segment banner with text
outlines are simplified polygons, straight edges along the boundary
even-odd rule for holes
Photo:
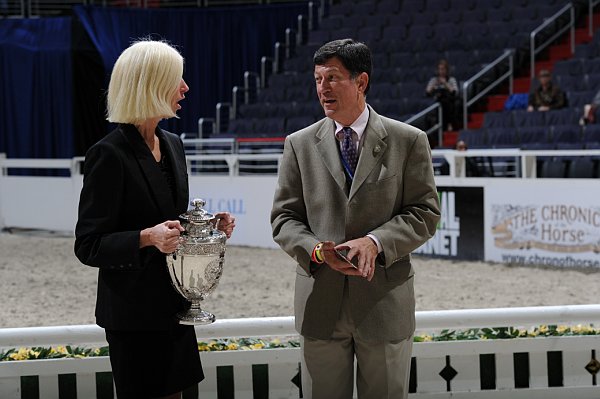
[[[437,231],[433,238],[416,250],[414,254],[420,254],[471,260],[484,260],[483,217],[483,187],[437,187],[441,210],[441,219],[437,227]]]
[[[571,180],[549,185],[539,181],[500,183],[486,187],[485,205],[486,217],[486,260],[522,265],[542,265],[562,267],[600,267],[600,209],[597,190],[590,190],[589,183],[579,183]],[[595,196],[589,191],[596,191]]]

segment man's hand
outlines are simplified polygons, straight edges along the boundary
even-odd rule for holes
[[[378,248],[374,241],[368,237],[364,237],[352,240],[345,243],[337,245],[334,249],[343,250],[348,249],[347,258],[352,259],[358,257],[357,269],[358,274],[370,281],[373,277],[375,270],[375,263],[378,253]]]
[[[321,253],[324,261],[330,267],[335,270],[343,274],[347,275],[362,276],[361,271],[346,262],[346,261],[339,258],[334,249],[335,243],[331,241],[326,241],[322,243]]]

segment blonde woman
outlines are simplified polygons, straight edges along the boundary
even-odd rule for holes
[[[111,365],[118,398],[180,398],[182,390],[204,379],[193,327],[180,325],[174,320],[174,314],[190,305],[172,289],[166,265],[165,254],[175,251],[182,229],[177,216],[186,211],[189,198],[187,172],[183,145],[179,137],[158,127],[160,119],[175,117],[189,88],[183,78],[183,57],[167,43],[142,39],[123,51],[113,69],[108,91],[108,120],[119,124],[117,128],[89,149],[85,158],[84,181],[79,204],[79,215],[76,228],[75,253],[81,262],[99,269],[96,311],[96,323],[104,328],[109,346]],[[222,220],[217,227],[229,236],[234,229],[234,218],[227,212],[218,213]]]

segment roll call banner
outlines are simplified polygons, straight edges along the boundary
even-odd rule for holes
[[[523,265],[543,265],[561,267],[600,267],[600,224],[599,185],[566,180],[551,185],[534,182],[492,185],[486,187],[486,260]]]
[[[441,219],[438,224],[436,234],[426,243],[413,252],[416,254],[431,255],[452,258],[471,260],[484,260],[484,194],[483,187],[437,187],[441,210]]]

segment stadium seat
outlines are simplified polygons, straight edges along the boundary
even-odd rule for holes
[[[299,116],[287,118],[284,131],[288,134],[292,133],[296,131],[304,128],[312,124],[318,120],[308,116]]]
[[[487,144],[486,129],[475,129],[473,130],[464,130],[460,131],[459,135],[458,140],[462,140],[466,143],[469,148],[477,148],[475,147],[484,148]]]
[[[457,9],[450,9],[443,14],[442,20],[448,23],[454,24],[458,26],[462,21],[463,23],[463,13],[461,10]]]
[[[487,112],[484,116],[484,120],[483,127],[488,128],[495,128],[502,127],[506,128],[510,127],[514,127],[513,119],[511,114],[507,112]]]
[[[600,74],[600,62],[598,59],[594,58],[595,59],[583,59],[581,60],[582,64],[582,69],[584,74]]]
[[[578,92],[566,92],[568,102],[568,106],[582,109],[586,104],[590,104],[594,96],[595,92],[591,91],[582,91]]]
[[[586,125],[584,129],[584,136],[583,141],[588,143],[591,142],[600,142],[600,125],[596,124],[589,124],[591,125]]]
[[[399,12],[400,6],[400,2],[396,0],[380,0],[377,4],[376,9],[377,13],[389,15],[390,14],[396,14]]]
[[[252,131],[242,131],[236,132],[237,136],[267,137],[278,136],[282,136],[284,132],[283,133],[284,122],[284,118],[280,117],[270,117],[268,118],[254,118],[254,125]]]
[[[355,38],[356,36],[357,29],[354,27],[350,27],[350,25],[345,25],[346,27],[339,29],[335,31],[332,31],[331,36],[331,40],[336,40],[350,38]]]
[[[548,159],[543,161],[540,173],[540,177],[545,178],[564,178],[566,175],[566,166],[565,162],[561,159]]]
[[[361,2],[354,5],[353,10],[353,14],[356,15],[366,16],[372,14],[376,11],[375,2],[369,1],[365,2]]]
[[[595,141],[591,142],[585,142],[584,144],[584,148],[587,149],[600,149],[600,142],[598,141]]]
[[[519,110],[517,111],[512,111],[511,113],[514,121],[514,125],[517,127],[545,126],[545,118],[546,112],[529,112],[525,110]]]
[[[568,178],[594,178],[594,162],[591,158],[587,157],[580,157],[576,159],[573,159],[570,163],[567,174]]]
[[[325,18],[320,22],[319,27],[321,30],[325,30],[329,31],[338,29],[342,27],[345,22],[345,16],[341,15],[331,15],[327,18]]]
[[[501,0],[478,0],[476,3],[477,8],[482,8],[489,11],[488,12],[488,13],[493,12],[495,12],[501,9],[503,1]]]
[[[357,36],[358,40],[362,41],[368,44],[373,43],[381,39],[381,26],[367,26],[366,27],[360,28],[357,32]]]
[[[499,146],[514,147],[518,145],[517,133],[516,129],[512,128],[487,128],[486,132],[487,134],[487,145],[494,147],[499,148]]]
[[[566,75],[577,76],[581,77],[583,74],[583,62],[579,59],[570,59],[572,60],[559,61],[554,64],[553,73],[555,76],[562,75]]]
[[[427,0],[425,10],[424,9],[425,12],[434,13],[443,13],[450,9],[450,1],[448,0]]]
[[[502,9],[489,10],[487,14],[487,22],[508,22],[514,19],[513,16],[513,8],[500,8]]]
[[[241,136],[254,134],[255,130],[255,118],[244,118],[242,119],[234,119],[229,121],[229,125],[227,131],[227,133],[233,134],[235,136]]]
[[[574,57],[580,59],[589,59],[594,58],[600,56],[600,47],[595,43],[591,43],[587,44],[581,44],[576,46]]]
[[[414,14],[418,13],[422,13],[425,9],[425,1],[419,0],[404,0],[402,3],[401,13],[405,13]]]
[[[579,125],[573,124],[566,125],[556,125],[552,127],[551,132],[552,138],[552,142],[557,143],[582,143],[581,137],[582,139],[581,129]]]
[[[451,0],[451,9],[454,9],[466,11],[475,9],[475,8],[477,4],[476,0]]]
[[[371,85],[369,93],[373,98],[386,99],[390,99],[398,97],[398,87],[396,84],[388,82],[383,82],[381,83],[375,83]]]
[[[426,24],[424,25],[413,25],[408,28],[408,38],[411,40],[420,40],[422,44],[424,38],[428,41],[432,39],[435,32],[430,25]]]
[[[580,77],[582,76],[563,75],[556,75],[554,78],[556,82],[562,90],[566,92],[571,91],[584,91],[588,90],[587,79]]]
[[[341,3],[332,4],[331,9],[330,11],[332,15],[341,15],[348,16],[352,14],[354,5],[349,2],[339,2]]]
[[[548,142],[547,137],[547,132],[545,127],[541,126],[532,126],[528,127],[521,127],[518,129],[519,139],[521,145],[531,143],[544,143]]]
[[[552,150],[556,149],[554,143],[544,142],[531,142],[527,143],[522,143],[520,147],[522,150],[539,151],[548,150]]]
[[[581,115],[581,111],[573,108],[564,108],[556,110],[550,110],[545,113],[545,121],[546,125],[559,125],[578,124]]]
[[[474,24],[471,26],[477,25],[481,26],[485,26],[487,19],[487,11],[483,8],[478,8],[471,10],[467,11],[463,11],[462,15],[463,27],[465,23],[466,24]]]
[[[439,38],[443,38],[447,40],[451,39],[460,38],[462,35],[462,30],[460,26],[453,23],[440,23],[435,26],[435,37]]]
[[[587,82],[587,86],[590,91],[594,92],[594,94],[600,90],[600,74],[588,74],[586,77]]]

